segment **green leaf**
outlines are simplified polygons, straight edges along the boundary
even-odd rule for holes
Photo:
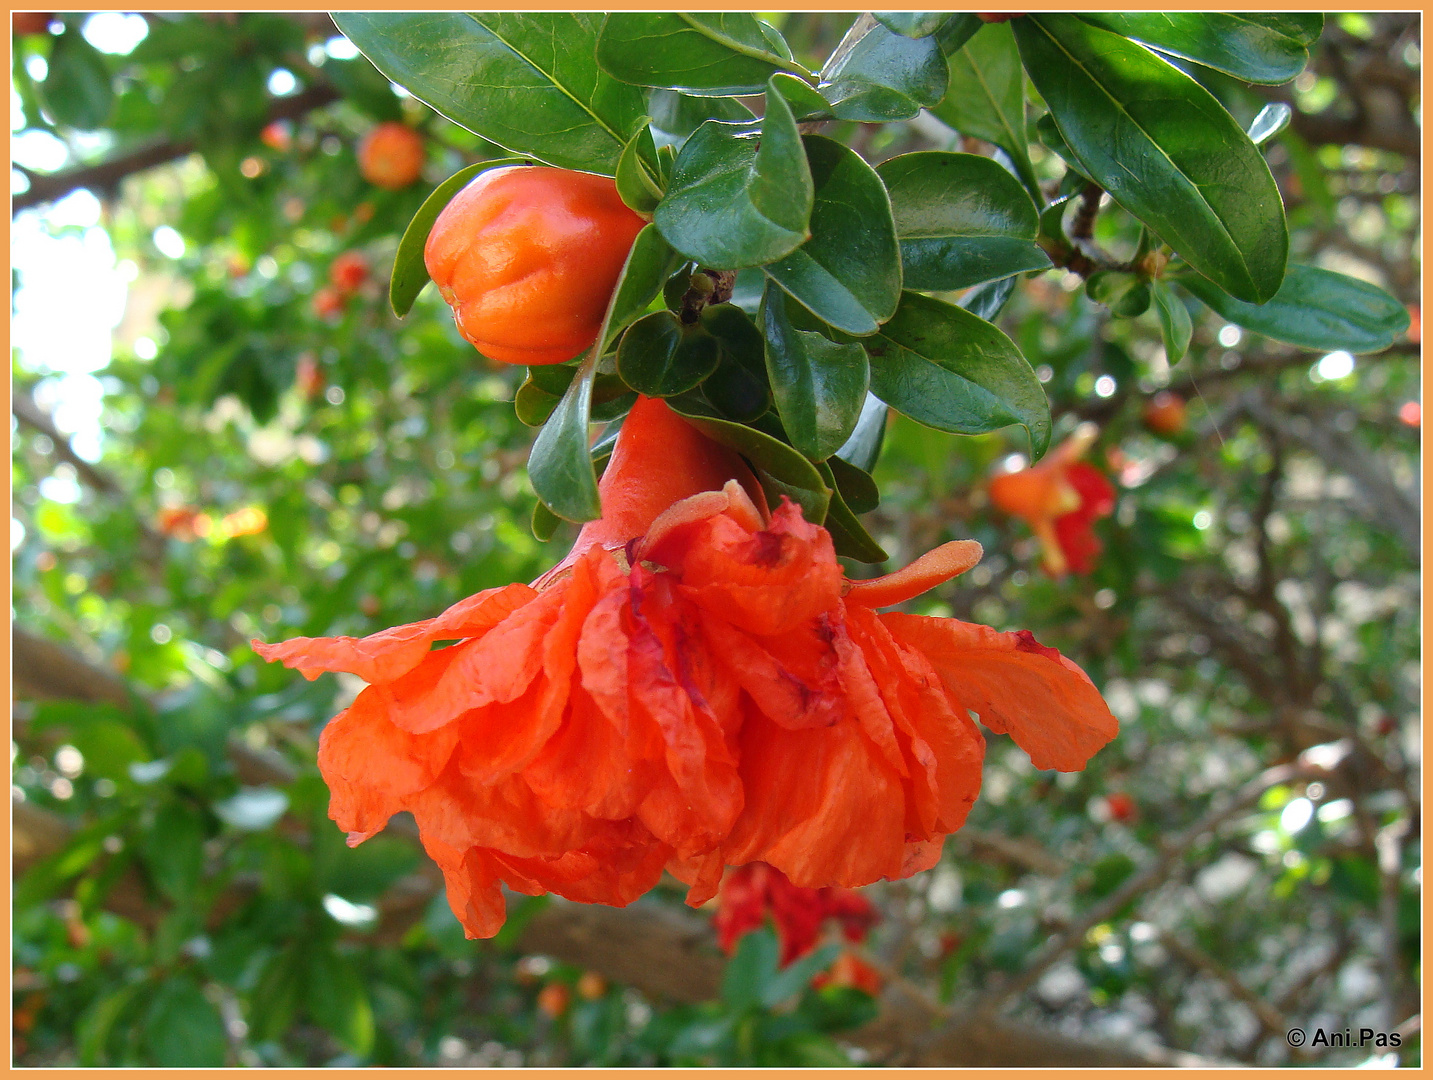
[[[1292,264],[1282,287],[1270,302],[1257,307],[1232,298],[1205,279],[1194,275],[1182,276],[1178,282],[1225,319],[1244,328],[1285,343],[1317,350],[1343,349],[1355,353],[1377,352],[1391,346],[1406,330],[1410,323],[1408,311],[1398,300],[1380,288],[1356,278],[1311,266]]]
[[[791,107],[795,116],[801,119],[832,119],[830,104],[817,89],[797,77],[785,74],[774,75],[767,89],[775,88]]]
[[[639,232],[628,254],[609,303],[601,352],[606,353],[622,330],[640,318],[662,290],[664,284],[681,260],[662,237],[654,225],[647,225]]]
[[[684,327],[670,311],[662,310],[646,316],[631,326],[621,340],[617,355],[617,372],[626,385],[641,394],[652,397],[668,397],[690,390],[704,381],[715,369],[719,360],[720,344],[700,323]]]
[[[871,535],[848,504],[836,480],[831,462],[840,460],[833,458],[829,461],[816,463],[818,470],[832,492],[830,504],[824,526],[831,535],[836,555],[867,563],[882,563],[890,556]]]
[[[1083,176],[1079,171],[1080,165],[1073,152],[1066,143],[1050,113],[1044,113],[1037,120],[1035,126],[1036,133],[1041,143],[1060,157],[1066,164],[1070,172]]]
[[[624,148],[617,165],[615,179],[617,190],[624,203],[637,213],[649,216],[661,199],[663,192],[653,164],[657,159],[655,146],[649,125],[644,125],[633,136]]]
[[[831,943],[791,963],[763,986],[760,993],[760,1002],[769,1008],[777,1005],[804,989],[814,976],[832,964],[840,951],[840,946]]]
[[[1134,273],[1116,270],[1102,270],[1092,273],[1086,280],[1085,292],[1090,299],[1107,307],[1113,316],[1121,318],[1132,318],[1143,314],[1150,306],[1151,292],[1149,279]]]
[[[776,978],[778,970],[778,945],[774,934],[769,929],[763,928],[743,935],[738,941],[736,949],[723,974],[721,993],[723,1001],[736,1013],[762,1003],[764,988]]]
[[[1283,278],[1289,242],[1278,190],[1263,156],[1214,97],[1190,77],[1138,45],[1068,14],[1029,15],[1013,22],[1025,67],[1050,109],[1058,129],[1085,173],[1182,255],[1189,264],[1240,299],[1256,304],[1274,296]]]
[[[540,427],[545,424],[561,400],[561,395],[551,393],[543,389],[530,376],[519,387],[515,395],[514,404],[515,412],[520,422],[530,427]]]
[[[1050,268],[1050,258],[1034,242],[1039,229],[1038,211],[1018,181],[995,161],[977,155],[925,150],[888,159],[876,168],[889,193],[902,262],[905,288],[919,290],[954,290],[1024,272]]]
[[[598,68],[594,55],[601,16],[599,12],[364,12],[335,14],[334,22],[383,74],[456,123],[519,154],[532,155],[555,166],[613,175],[623,147],[643,121],[642,92],[612,79]]]
[[[818,88],[836,118],[860,122],[880,122],[913,119],[923,107],[934,105],[945,95],[948,75],[946,61],[938,43],[931,37],[914,38],[895,33],[878,23],[866,29],[852,47],[843,51],[844,41],[833,55],[839,58],[823,70]]]
[[[811,239],[788,256],[765,267],[765,272],[781,287],[823,321],[854,335],[868,335],[893,314],[900,299],[901,280],[900,259],[888,195],[877,173],[852,150],[823,136],[807,135],[804,140],[816,193],[811,213]]]
[[[591,413],[593,384],[597,362],[594,350],[588,353],[567,391],[538,435],[529,457],[528,470],[535,493],[558,516],[577,524],[600,517],[601,509],[595,473],[589,451],[588,427]]]
[[[1016,277],[1009,277],[978,286],[968,291],[959,299],[959,306],[986,321],[993,322],[1015,291]]]
[[[430,280],[424,257],[424,251],[429,233],[443,210],[456,194],[480,173],[491,169],[532,163],[524,158],[505,158],[476,163],[458,171],[437,187],[423,203],[410,222],[399,243],[390,280],[389,299],[394,314],[401,318],[408,314],[421,290]]]
[[[847,442],[837,450],[835,456],[868,474],[875,469],[883,445],[888,409],[885,403],[868,391],[856,426]],[[859,513],[874,508],[878,501],[878,494],[875,501],[869,506],[858,506]],[[863,500],[853,497],[849,491],[846,496],[854,507]],[[838,481],[842,479],[841,469],[835,469]]]
[[[764,338],[748,314],[730,303],[706,308],[702,314],[702,323],[721,345],[721,356],[716,371],[702,386],[702,394],[724,417],[741,422],[754,421],[771,409],[772,399],[766,376]]]
[[[208,1001],[195,981],[187,975],[176,975],[165,981],[155,992],[145,1018],[144,1039],[149,1064],[160,1067],[191,1068],[217,1068],[225,1066],[228,1046],[225,1024],[216,1007]]]
[[[1153,286],[1153,298],[1159,320],[1168,365],[1172,366],[1179,362],[1187,352],[1192,335],[1192,324],[1188,311],[1183,302],[1165,281],[1154,281]]]
[[[320,948],[312,951],[306,983],[305,1007],[314,1021],[335,1036],[341,1044],[360,1057],[366,1056],[372,1049],[374,1034],[374,1019],[368,993],[358,972],[350,961],[330,950]]]
[[[558,517],[539,500],[535,504],[531,518],[531,530],[535,538],[543,543],[549,541],[562,523],[562,519]]]
[[[810,73],[792,59],[779,36],[750,13],[613,12],[606,16],[596,44],[597,62],[610,74],[627,83],[672,89],[696,95],[725,96],[762,93],[770,76],[780,70],[804,76]]]
[[[679,146],[708,119],[731,123],[751,123],[756,119],[750,110],[736,99],[724,97],[696,97],[665,89],[655,88],[650,91],[648,105],[652,128],[658,137],[658,143]],[[803,81],[792,76],[793,81],[806,85]]]
[[[710,438],[737,451],[751,464],[766,493],[769,504],[773,509],[780,505],[780,495],[785,494],[800,506],[807,521],[817,525],[824,522],[830,502],[831,492],[816,467],[792,447],[767,433],[720,417],[711,406],[694,395],[688,394],[668,399],[667,404]]]
[[[250,997],[248,1020],[251,1038],[257,1042],[280,1038],[288,1029],[296,1016],[304,995],[307,972],[301,942],[293,942],[286,945],[268,960]]]
[[[1273,84],[1286,82],[1297,76],[1308,63],[1308,46],[1318,39],[1322,30],[1324,15],[1310,12],[1224,13],[1185,11],[1143,12],[1083,12],[1079,17],[1093,25],[1134,40],[1159,51],[1217,70],[1247,82]]]
[[[835,343],[819,333],[794,329],[786,315],[786,294],[774,285],[768,284],[763,301],[761,315],[764,330],[766,367],[779,415],[793,446],[812,461],[823,461],[845,443],[854,429],[864,403],[869,381],[868,361],[861,345]]]
[[[890,406],[924,425],[959,434],[982,434],[1013,423],[1023,424],[1029,434],[1034,458],[1043,454],[1050,439],[1049,405],[1035,373],[1013,342],[994,326],[957,307],[917,293],[905,293],[897,314],[867,346],[871,356],[871,390]]]
[[[1248,130],[1249,139],[1257,146],[1261,145],[1286,128],[1292,118],[1293,110],[1287,103],[1275,102],[1264,106],[1251,123]]]
[[[761,265],[786,256],[807,240],[812,212],[813,181],[794,116],[779,92],[770,93],[760,135],[717,122],[706,122],[687,142],[678,157],[667,195],[656,209],[654,221],[664,238],[679,252],[712,269],[728,269]]]
[[[869,472],[834,454],[823,463],[831,470],[831,479],[845,504],[855,513],[867,513],[877,508],[880,503],[879,489]],[[887,407],[874,398],[880,406],[883,416]]]
[[[106,1047],[119,1019],[145,987],[142,983],[133,983],[97,1000],[80,1016],[75,1029],[76,1052],[80,1066],[91,1067],[109,1064]]]
[[[950,16],[949,12],[875,12],[874,17],[890,31],[912,38],[931,36],[938,31]]]
[[[935,37],[943,53],[948,59],[957,53],[985,24],[973,12],[954,12],[948,14],[947,19],[937,31]]]
[[[152,881],[166,897],[182,905],[190,902],[199,883],[203,868],[203,844],[206,832],[197,811],[178,803],[171,803],[159,811],[152,826],[144,832],[138,845]]]
[[[46,77],[40,88],[46,109],[58,125],[89,131],[96,130],[104,125],[112,110],[114,99],[112,77],[104,57],[72,26],[68,32],[53,39]]]
[[[1004,149],[1014,163],[1021,181],[1033,196],[1039,192],[1038,181],[1029,162],[1026,124],[1024,75],[1014,37],[1008,24],[991,24],[965,44],[964,48],[948,58],[949,84],[945,97],[931,110],[937,117],[964,135],[987,140]]]

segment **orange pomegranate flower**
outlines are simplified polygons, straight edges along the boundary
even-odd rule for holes
[[[1116,721],[1083,671],[1026,632],[1007,633],[950,619],[879,613],[972,567],[981,554],[974,541],[948,543],[892,575],[858,583],[845,580],[828,534],[787,501],[771,513],[752,498],[760,489],[737,454],[705,438],[657,399],[639,399],[626,421],[600,487],[605,516],[585,526],[567,559],[535,582],[486,590],[430,619],[359,638],[298,638],[254,648],[314,679],[323,671],[348,671],[369,684],[322,732],[318,762],[331,791],[330,815],[356,844],[378,832],[399,810],[413,813],[426,849],[444,872],[450,902],[470,937],[491,937],[505,919],[501,885],[529,894],[554,892],[574,900],[624,906],[656,884],[665,866],[690,886],[689,904],[715,896],[725,866],[764,861],[802,888],[851,887],[912,874],[936,864],[945,835],[959,828],[978,794],[984,746],[970,712],[995,732],[1008,732],[1040,768],[1077,769],[1116,733]]]
[[[828,971],[816,975],[812,980],[812,986],[817,989],[828,986],[858,989],[874,997],[879,995],[884,983],[884,978],[881,972],[855,952],[848,949],[841,952]]]
[[[1090,574],[1103,547],[1093,531],[1094,522],[1113,513],[1116,489],[1100,471],[1080,460],[1098,433],[1093,424],[1083,424],[1064,442],[1036,464],[1016,471],[998,474],[989,480],[988,490],[992,503],[1004,512],[1024,519],[1035,533],[1042,547],[1042,565],[1051,576],[1060,577],[1070,572]]]
[[[718,908],[714,921],[720,947],[730,956],[740,937],[763,926],[769,912],[775,925],[781,948],[780,963],[783,967],[817,948],[823,926],[828,919],[838,921],[846,941],[861,942],[881,916],[866,897],[850,889],[828,887],[819,889],[796,886],[779,870],[763,863],[754,863],[739,868],[726,875],[720,887]]]

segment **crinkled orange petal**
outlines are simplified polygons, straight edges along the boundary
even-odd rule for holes
[[[686,527],[673,529],[647,552],[648,559],[671,569],[681,582],[681,591],[696,604],[747,632],[764,636],[779,635],[834,605],[840,594],[844,581],[828,531],[804,521],[799,508],[787,501],[774,513],[769,528],[753,533],[728,515],[720,515]]]
[[[466,599],[436,618],[388,629],[360,639],[347,636],[327,638],[297,637],[270,645],[256,640],[250,644],[265,660],[282,662],[312,680],[325,671],[347,671],[370,683],[389,681],[403,675],[423,659],[434,641],[470,636],[497,623],[518,606],[537,595],[528,585],[515,584],[484,591]]]
[[[666,864],[667,871],[689,888],[685,901],[689,906],[700,907],[716,896],[721,885],[725,859],[721,851],[717,850],[703,855],[686,858],[675,855]]]
[[[764,714],[786,729],[829,726],[839,719],[842,709],[835,654],[822,634],[824,623],[813,619],[782,636],[763,638],[746,634],[719,618],[703,613],[702,629],[714,653]]]
[[[1079,667],[1053,650],[1039,644],[1028,631],[1009,633],[952,619],[889,613],[878,616],[898,641],[921,652],[931,663],[954,698],[979,715],[982,723],[994,732],[1009,733],[1038,769],[1081,770],[1091,756],[1116,736],[1119,724],[1092,683]]]
[[[481,858],[481,849],[458,849],[427,834],[421,837],[425,850],[442,871],[449,905],[470,939],[491,938],[500,931],[505,921],[506,905],[496,871],[491,861]]]
[[[854,887],[899,875],[904,855],[904,796],[900,778],[884,761],[854,721],[847,719],[829,728],[786,731],[758,714],[748,719],[741,741],[747,804],[724,848],[729,865],[762,860],[782,870],[796,884],[811,887],[834,885]]]

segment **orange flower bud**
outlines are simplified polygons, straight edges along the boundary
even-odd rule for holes
[[[1166,391],[1160,391],[1145,406],[1143,412],[1143,420],[1146,427],[1154,433],[1165,436],[1176,436],[1187,429],[1187,409],[1185,401],[1179,395]]]
[[[334,288],[343,296],[349,296],[356,292],[368,278],[370,270],[368,260],[358,251],[346,251],[337,256],[329,267],[329,279]]]
[[[576,986],[578,995],[586,1000],[596,1000],[605,996],[608,989],[607,983],[600,974],[593,971],[586,971],[579,979]]]
[[[537,1006],[540,1011],[552,1019],[560,1018],[568,1009],[571,999],[571,991],[566,983],[558,982],[552,982],[543,987],[537,997]]]
[[[560,363],[574,358],[593,344],[628,252],[645,222],[622,202],[612,178],[552,168],[515,166],[482,172],[450,201],[433,225],[425,247],[425,260],[430,276],[454,312],[459,332],[488,358],[508,363],[534,365]]]

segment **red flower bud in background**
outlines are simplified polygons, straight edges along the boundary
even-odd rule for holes
[[[330,285],[321,287],[313,295],[311,303],[314,313],[321,318],[327,320],[335,319],[342,315],[346,305],[344,296],[334,287]]]
[[[829,971],[817,974],[812,980],[812,986],[818,990],[828,986],[861,990],[873,997],[879,996],[884,984],[884,977],[876,967],[852,950],[843,950],[834,962]]]
[[[48,26],[55,16],[50,12],[12,11],[12,36],[34,35],[48,33]]]
[[[986,23],[1002,23],[1021,16],[1026,13],[976,13],[978,19]]]
[[[1145,406],[1143,412],[1143,422],[1150,431],[1163,436],[1177,436],[1187,429],[1187,407],[1183,398],[1171,392],[1161,390]]]
[[[1421,344],[1421,307],[1415,304],[1407,306],[1410,319],[1410,323],[1406,333],[1407,340],[1414,344]]]
[[[351,296],[368,280],[370,269],[367,259],[358,251],[346,251],[337,256],[329,266],[329,281],[341,296]]]
[[[378,187],[390,190],[399,190],[416,181],[421,174],[425,158],[425,149],[422,135],[405,124],[390,121],[378,124],[358,143],[357,156],[360,172],[364,179]]]
[[[845,939],[852,942],[863,941],[881,916],[865,896],[850,889],[826,887],[818,889],[794,885],[781,871],[763,863],[754,863],[731,870],[722,881],[714,924],[718,933],[718,945],[730,956],[741,936],[764,925],[768,915],[773,921],[781,948],[780,963],[783,967],[816,949],[824,926],[829,920],[839,925]]]
[[[1093,532],[1093,522],[1114,512],[1115,488],[1101,472],[1080,460],[1098,434],[1092,424],[1085,424],[1037,464],[991,477],[987,489],[994,506],[1027,522],[1041,542],[1044,569],[1055,577],[1071,572],[1085,574],[1092,572],[1102,545]]]
[[[1137,816],[1137,806],[1132,796],[1122,790],[1105,795],[1105,805],[1111,819],[1122,823],[1132,822]]]
[[[1416,428],[1421,426],[1421,404],[1415,400],[1404,403],[1399,409],[1398,414],[1399,420],[1406,425]]]
[[[578,995],[585,1000],[597,1000],[605,996],[608,990],[608,985],[601,975],[596,972],[588,970],[577,981],[576,988]]]
[[[280,153],[285,153],[289,151],[292,145],[292,123],[286,120],[278,120],[270,123],[263,128],[260,133],[260,141],[272,149]]]
[[[321,366],[313,354],[308,352],[300,355],[296,364],[295,385],[301,395],[310,400],[319,396],[325,388],[326,380]]]

